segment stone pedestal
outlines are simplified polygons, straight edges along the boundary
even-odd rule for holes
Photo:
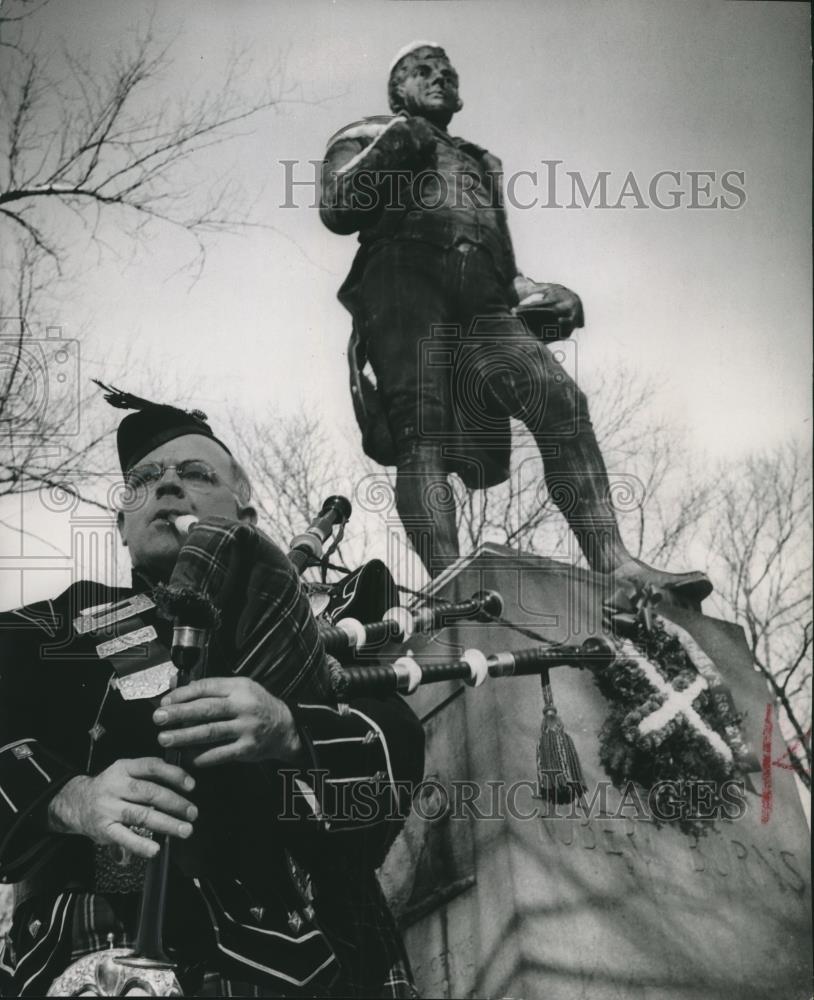
[[[534,797],[535,749],[540,730],[542,697],[538,677],[489,680],[476,690],[455,682],[423,686],[410,698],[427,731],[427,782],[413,814],[382,870],[382,880],[405,929],[405,938],[422,995],[429,997],[511,997],[535,1000],[796,1000],[811,996],[811,917],[809,834],[791,771],[774,766],[769,801],[760,771],[753,774],[744,817],[719,823],[700,840],[648,819],[617,817],[620,794],[612,789],[603,806],[598,799],[590,816],[544,815],[551,808]],[[481,589],[498,589],[505,601],[504,617],[556,641],[578,642],[601,631],[601,593],[588,572],[487,545],[440,581],[437,593],[457,601]],[[666,614],[687,629],[717,665],[745,718],[741,726],[754,751],[761,754],[768,697],[766,684],[755,670],[739,626],[673,608]],[[598,760],[598,733],[608,709],[589,672],[561,667],[551,677],[557,707],[578,750],[591,796],[606,776]],[[501,625],[465,624],[411,643],[412,651],[446,660],[473,646],[488,652],[529,647],[535,642]],[[785,749],[775,723],[771,759],[779,760]]]

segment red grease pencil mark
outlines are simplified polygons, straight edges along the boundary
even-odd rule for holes
[[[773,706],[770,702],[766,707],[763,731],[762,748],[762,777],[763,781],[762,796],[761,823],[768,824],[772,810],[772,757],[771,753],[772,742]]]
[[[811,729],[809,728],[805,734],[801,745],[801,741],[797,740],[790,744],[784,752],[779,755],[777,759],[772,760],[773,710],[773,706],[770,702],[766,707],[764,722],[762,742],[762,795],[761,824],[767,824],[771,816],[773,806],[772,767],[776,767],[793,772],[797,770],[791,760],[791,754],[797,752],[799,748],[805,751],[806,741],[810,739]]]

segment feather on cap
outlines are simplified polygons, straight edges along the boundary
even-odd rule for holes
[[[231,455],[229,448],[216,437],[207,421],[207,415],[200,410],[187,411],[167,404],[160,404],[93,379],[104,392],[104,398],[113,407],[136,411],[126,415],[119,425],[117,432],[117,447],[120,465],[123,473],[130,469],[146,455],[161,445],[178,437],[193,434],[210,438]]]

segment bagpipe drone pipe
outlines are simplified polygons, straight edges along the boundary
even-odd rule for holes
[[[273,597],[280,603],[291,603],[285,592],[291,586],[274,548],[257,530],[247,525],[198,523],[193,517],[176,518],[176,528],[188,539],[181,551],[170,583],[158,594],[165,616],[175,619],[174,657],[180,655],[185,643],[195,646],[196,624],[222,623],[225,607],[238,608],[234,642],[235,670],[265,683],[277,696],[347,697],[396,691],[410,695],[419,685],[457,678],[477,687],[487,678],[536,675],[557,666],[604,667],[614,658],[613,646],[604,639],[591,637],[581,644],[540,643],[527,649],[486,655],[474,648],[450,663],[422,663],[402,654],[393,663],[356,664],[361,655],[369,660],[394,643],[408,643],[413,634],[438,632],[454,622],[475,621],[508,624],[500,619],[504,603],[498,591],[481,591],[460,602],[432,602],[411,610],[399,604],[387,605],[399,591],[384,564],[374,559],[336,583],[313,594],[311,607],[317,618],[316,632],[326,653],[346,666],[326,669],[315,656],[311,614],[284,624],[274,617]],[[299,573],[321,561],[322,545],[337,524],[344,525],[350,515],[350,504],[344,497],[329,497],[309,529],[292,540],[287,559]],[[305,655],[297,670],[287,660],[296,633]],[[254,560],[247,572],[247,552]],[[260,656],[263,647],[275,652]],[[205,590],[198,582],[205,578]]]
[[[400,604],[387,605],[399,591],[383,563],[374,559],[321,594],[319,632],[327,653],[338,660],[331,668],[331,689],[339,702],[394,692],[412,696],[419,687],[456,681],[477,689],[488,680],[539,676],[542,690],[542,724],[537,749],[536,774],[541,793],[553,801],[568,801],[584,792],[585,785],[576,751],[555,707],[549,677],[550,670],[562,666],[599,671],[612,663],[616,654],[613,644],[601,636],[590,636],[580,644],[551,642],[538,634],[516,626],[502,618],[503,599],[497,590],[482,590],[461,601],[437,600],[421,601],[411,610]],[[432,648],[433,637],[456,627],[463,637],[476,634],[478,625],[495,625],[509,635],[511,629],[535,641],[533,645],[487,653],[474,645],[465,647],[455,655],[442,655],[443,646]],[[427,645],[421,655],[413,655],[411,647],[418,640]]]

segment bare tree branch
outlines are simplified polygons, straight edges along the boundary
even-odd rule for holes
[[[19,41],[0,92],[4,126],[0,132],[0,212],[18,227],[19,235],[58,261],[66,254],[50,215],[44,216],[42,208],[55,205],[74,211],[87,225],[94,226],[93,208],[122,212],[120,224],[136,236],[144,224],[162,223],[182,228],[194,238],[198,259],[206,250],[205,235],[239,226],[245,221],[232,183],[193,184],[187,167],[208,147],[234,139],[257,114],[274,106],[285,96],[280,67],[273,67],[260,94],[248,100],[241,95],[241,86],[250,66],[244,53],[232,56],[221,87],[198,98],[161,99],[157,90],[160,76],[169,61],[168,48],[157,45],[151,26],[111,58],[107,74],[99,75],[70,53],[63,55],[62,70],[48,68]]]
[[[799,778],[810,788],[811,774],[811,721],[812,637],[811,582],[812,575],[810,510],[812,496],[810,459],[797,444],[789,444],[765,455],[756,455],[720,473],[720,509],[707,528],[708,551],[721,570],[715,577],[721,581],[714,599],[724,614],[743,625],[753,657],[781,711],[781,718],[786,734],[796,741],[797,751],[789,757]]]
[[[242,225],[246,202],[231,180],[201,179],[195,173],[205,151],[250,130],[253,118],[285,97],[282,63],[272,64],[259,88],[253,80],[251,98],[243,94],[253,69],[245,52],[232,53],[217,87],[198,96],[163,93],[161,76],[170,64],[169,45],[157,43],[151,23],[101,63],[95,54],[44,52],[33,30],[43,4],[34,0],[5,0],[0,10],[0,43],[7,47],[0,87],[0,219],[5,225],[0,328],[0,500],[70,483],[82,500],[107,510],[107,504],[79,486],[105,466],[114,419],[103,406],[97,419],[97,392],[79,370],[58,373],[58,359],[66,356],[66,346],[41,335],[52,283],[75,253],[74,223],[81,223],[98,255],[112,251],[120,233],[132,248],[158,224],[183,229],[193,240],[192,266],[201,273],[209,235]]]

